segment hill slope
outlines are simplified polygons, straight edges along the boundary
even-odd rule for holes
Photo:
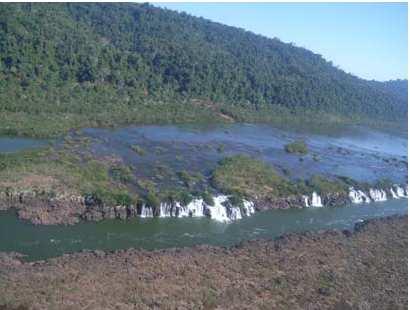
[[[406,80],[401,80],[397,79],[399,80],[392,80],[384,82],[373,81],[369,82],[374,84],[373,85],[383,91],[384,91],[390,95],[396,96],[397,97],[404,102],[407,102],[408,94],[408,81]]]
[[[407,114],[407,98],[374,83],[357,78],[338,69],[318,55],[301,48],[239,29],[144,4],[3,4],[0,8],[0,108],[4,118],[0,130],[7,133],[32,134],[40,126],[49,126],[53,133],[58,133],[70,127],[126,122],[187,121],[204,118],[208,110],[217,115],[242,120],[253,112],[264,111],[273,114],[323,113],[350,118],[365,118],[389,120],[403,120]]]

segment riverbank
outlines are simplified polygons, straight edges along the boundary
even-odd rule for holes
[[[391,130],[395,132],[407,131],[407,123],[403,121],[396,122],[392,121],[345,115],[302,109],[290,110],[283,107],[261,107],[256,110],[251,107],[243,107],[212,103],[205,103],[195,100],[184,100],[175,102],[170,99],[171,103],[155,102],[145,102],[132,107],[125,105],[102,109],[98,106],[91,108],[87,113],[63,112],[33,114],[29,112],[5,112],[0,115],[0,135],[5,136],[36,138],[57,138],[67,135],[70,131],[93,127],[98,128],[120,128],[126,126],[136,125],[195,124],[217,124],[244,123],[267,124],[286,129],[302,126],[311,130],[321,131],[325,130],[330,131],[345,126],[363,125],[376,129]]]
[[[0,211],[11,209],[15,210],[19,219],[28,221],[36,225],[72,225],[77,224],[81,221],[94,222],[105,220],[132,220],[136,218],[181,218],[188,217],[195,218],[206,217],[216,221],[225,223],[243,219],[252,215],[256,212],[274,210],[331,207],[343,207],[351,205],[358,205],[384,202],[389,200],[408,199],[408,185],[401,186],[396,184],[389,187],[379,188],[357,189],[351,188],[345,191],[323,193],[322,197],[314,191],[311,195],[296,194],[291,196],[250,201],[232,196],[221,195],[213,196],[209,194],[207,198],[190,196],[190,200],[186,201],[168,199],[164,201],[158,201],[156,205],[142,200],[133,204],[126,204],[109,205],[91,195],[81,196],[62,194],[53,197],[32,190],[18,191],[8,190],[0,192]]]
[[[26,263],[17,256],[2,253],[0,261],[0,303],[5,308],[20,306],[24,309],[37,309],[53,307],[60,309],[84,308],[93,309],[146,309],[150,308],[167,309],[213,309],[218,307],[225,309],[365,309],[405,309],[407,304],[407,216],[373,220],[357,225],[354,232],[331,231],[285,235],[274,241],[263,240],[247,242],[230,248],[205,246],[157,251],[146,251],[132,249],[114,252],[95,251],[68,255],[49,260]]]

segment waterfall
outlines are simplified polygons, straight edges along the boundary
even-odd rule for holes
[[[255,213],[254,203],[243,199],[243,208],[236,206],[225,206],[224,203],[228,200],[228,196],[222,195],[218,196],[214,197],[214,205],[212,206],[206,205],[203,199],[195,199],[185,206],[178,202],[172,203],[161,203],[158,209],[158,216],[163,218],[166,217],[175,217],[179,218],[184,217],[199,217],[208,216],[212,219],[222,222],[227,222],[241,219],[245,216],[249,216]],[[153,217],[154,213],[152,208],[144,204],[141,206],[140,217]]]
[[[255,213],[254,203],[250,201],[244,200],[243,201],[243,212],[245,216],[249,216]]]
[[[214,220],[222,222],[226,222],[230,221],[229,217],[228,217],[226,208],[222,203],[226,201],[227,200],[227,196],[221,195],[219,196],[214,197],[214,206],[206,206],[206,212],[209,217]]]
[[[166,203],[162,203],[160,204],[159,213],[159,217],[170,217],[172,216],[171,211],[172,213],[172,206],[170,204]]]
[[[355,190],[352,186],[349,190],[349,197],[352,203],[356,204],[365,203],[370,203],[371,201],[369,197],[362,191],[360,190]]]
[[[390,188],[391,196],[392,194],[393,199],[399,199],[398,195],[394,192],[393,188]]]
[[[363,202],[368,203],[372,202],[371,201],[370,199],[363,191],[359,190],[358,190],[358,193],[361,195]]]
[[[362,203],[362,199],[358,192],[353,189],[355,188],[350,188],[349,191],[349,197],[352,203],[358,204]]]
[[[314,207],[323,207],[321,200],[321,197],[315,192],[313,192],[312,195],[312,201],[311,206]]]
[[[175,207],[175,216],[178,217],[188,217],[190,215],[189,212],[188,208],[186,206],[182,206],[179,202],[176,202]]]
[[[404,189],[398,185],[395,185],[396,189],[397,196],[400,198],[406,198],[407,196],[405,192],[405,189]]]
[[[147,206],[144,203],[141,207],[141,210],[140,217],[145,218],[149,217],[153,217],[153,209],[151,207]]]
[[[232,207],[228,208],[228,216],[230,220],[237,220],[242,219],[241,209],[238,207]]]
[[[379,189],[369,188],[369,196],[361,190],[356,190],[353,188],[349,188],[349,196],[352,202],[356,204],[363,203],[370,203],[372,200],[376,202],[385,201],[388,199],[386,191]],[[393,187],[389,189],[391,195],[393,199],[407,198],[407,191],[406,193],[407,185],[403,187],[398,185],[394,185]]]
[[[309,202],[309,197],[305,195],[302,196],[302,197],[304,200],[305,207],[310,207]]]
[[[190,216],[195,217],[200,217],[204,216],[204,203],[203,199],[193,199],[187,206],[187,208]]]
[[[386,201],[387,199],[387,195],[385,191],[384,190],[374,189],[371,188],[369,191],[370,198],[374,201],[377,202],[382,201]]]

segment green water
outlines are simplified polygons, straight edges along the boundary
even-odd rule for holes
[[[228,224],[221,223],[205,218],[168,218],[142,219],[138,218],[124,222],[119,220],[104,221],[99,223],[83,223],[73,226],[35,226],[20,220],[11,212],[0,213],[0,251],[15,251],[28,255],[27,260],[34,260],[57,256],[65,253],[89,249],[115,250],[132,247],[152,250],[164,248],[189,246],[201,244],[222,245],[230,245],[238,243],[243,240],[262,238],[274,238],[285,233],[310,230],[329,229],[351,229],[358,221],[370,218],[381,217],[397,214],[407,214],[407,199],[367,204],[333,208],[323,208],[294,210],[276,210],[258,213],[250,217]]]

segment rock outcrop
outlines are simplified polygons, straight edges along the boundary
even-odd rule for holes
[[[380,188],[356,189],[351,187],[348,192],[342,192],[322,194],[313,191],[311,195],[297,195],[273,199],[256,199],[252,201],[243,199],[240,205],[232,205],[228,195],[218,195],[213,197],[214,204],[209,205],[201,198],[196,198],[185,205],[177,201],[169,202],[161,202],[159,206],[152,206],[142,203],[136,205],[122,206],[124,205],[109,206],[90,196],[85,197],[70,195],[61,195],[53,197],[44,194],[31,191],[10,191],[0,192],[0,210],[6,210],[10,208],[15,208],[20,218],[36,224],[50,225],[59,224],[73,225],[81,220],[92,221],[99,221],[105,219],[117,219],[124,220],[136,217],[146,218],[159,217],[172,217],[176,218],[187,217],[208,217],[219,222],[231,222],[251,215],[256,211],[263,211],[273,209],[308,208],[343,206],[347,204],[358,204],[385,201],[390,198],[395,199],[407,198],[408,192],[408,186],[395,185],[389,188]]]

